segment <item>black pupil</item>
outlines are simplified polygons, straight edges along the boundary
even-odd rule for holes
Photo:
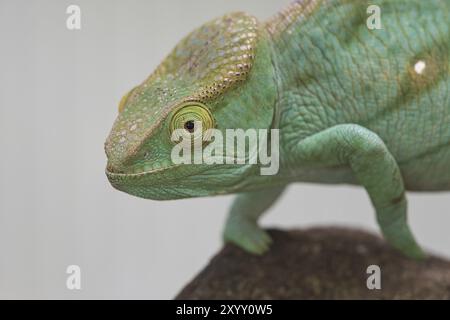
[[[192,133],[194,130],[194,121],[190,120],[190,121],[185,122],[184,127],[186,130]]]

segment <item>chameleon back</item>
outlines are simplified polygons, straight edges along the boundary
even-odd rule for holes
[[[338,124],[353,123],[367,128],[380,136],[396,159],[401,169],[406,188],[412,190],[446,190],[450,189],[450,12],[450,0],[423,1],[417,0],[352,1],[348,0],[312,1],[298,1],[266,24],[273,40],[280,89],[279,106],[281,135],[285,150],[289,150],[294,142],[288,135],[294,130],[298,133],[297,138],[301,139]],[[381,29],[370,30],[367,25],[368,14],[366,9],[371,5],[377,5],[380,10]]]

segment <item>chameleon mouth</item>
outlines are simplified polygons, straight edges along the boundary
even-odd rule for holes
[[[134,168],[131,170],[116,170],[110,165],[109,164],[106,168],[105,172],[108,177],[116,178],[119,177],[141,177],[143,176],[162,172],[166,170],[180,166],[181,165],[172,165],[156,167],[147,167],[143,166],[139,168]]]
[[[139,172],[120,171],[116,169],[109,164],[105,169],[105,173],[109,181],[115,188],[126,192],[130,186],[138,187],[141,186],[156,188],[166,187],[169,185],[179,185],[181,179],[183,179],[193,175],[201,175],[205,172],[212,170],[217,167],[213,165],[198,169],[194,172],[190,170],[182,170],[185,165],[183,164],[173,164],[173,163],[166,166],[162,166]],[[174,174],[166,174],[170,170]]]
[[[228,171],[228,179],[216,178],[211,174],[210,170],[228,170],[219,165],[214,165],[197,168],[184,168],[184,164],[172,164],[166,167],[161,167],[142,172],[134,173],[120,172],[116,169],[108,166],[105,171],[107,178],[112,186],[118,190],[142,198],[157,200],[166,200],[220,194],[225,194],[237,191],[243,186],[247,184],[246,179],[247,175],[246,172],[233,171],[232,174]],[[223,187],[220,191],[214,190],[213,185],[218,185]]]
[[[137,172],[122,172],[113,170],[108,166],[105,171],[108,180],[113,187],[119,190],[129,193],[133,194],[130,190],[138,189],[143,186],[150,187],[150,186],[158,188],[164,184],[167,179],[163,178],[166,176],[165,173],[168,169],[174,168],[180,165],[171,165],[173,166],[161,167],[152,169],[147,171]]]

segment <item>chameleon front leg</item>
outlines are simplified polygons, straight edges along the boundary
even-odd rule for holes
[[[272,240],[265,230],[260,228],[257,223],[258,218],[274,203],[284,190],[285,186],[268,188],[258,191],[248,192],[239,194],[235,199],[231,207],[226,223],[223,236],[224,241],[233,243],[247,251],[256,254],[261,254],[267,251]]]
[[[379,136],[366,128],[353,124],[342,124],[330,128],[306,138],[298,143],[293,151],[294,160],[300,165],[307,167],[312,166],[327,167],[345,165],[350,167],[359,183],[366,189],[375,208],[378,222],[384,236],[391,245],[409,257],[420,258],[424,257],[424,253],[416,242],[407,223],[407,207],[402,176],[395,159]]]

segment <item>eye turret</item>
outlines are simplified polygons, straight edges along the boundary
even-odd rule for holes
[[[211,129],[215,127],[215,121],[212,115],[207,106],[201,103],[197,102],[188,102],[183,105],[176,110],[172,116],[170,122],[170,135],[172,136],[173,132],[178,129],[184,130],[184,134],[193,135],[194,139],[201,138],[203,134],[206,130]],[[196,132],[196,124],[201,124],[201,132]]]

